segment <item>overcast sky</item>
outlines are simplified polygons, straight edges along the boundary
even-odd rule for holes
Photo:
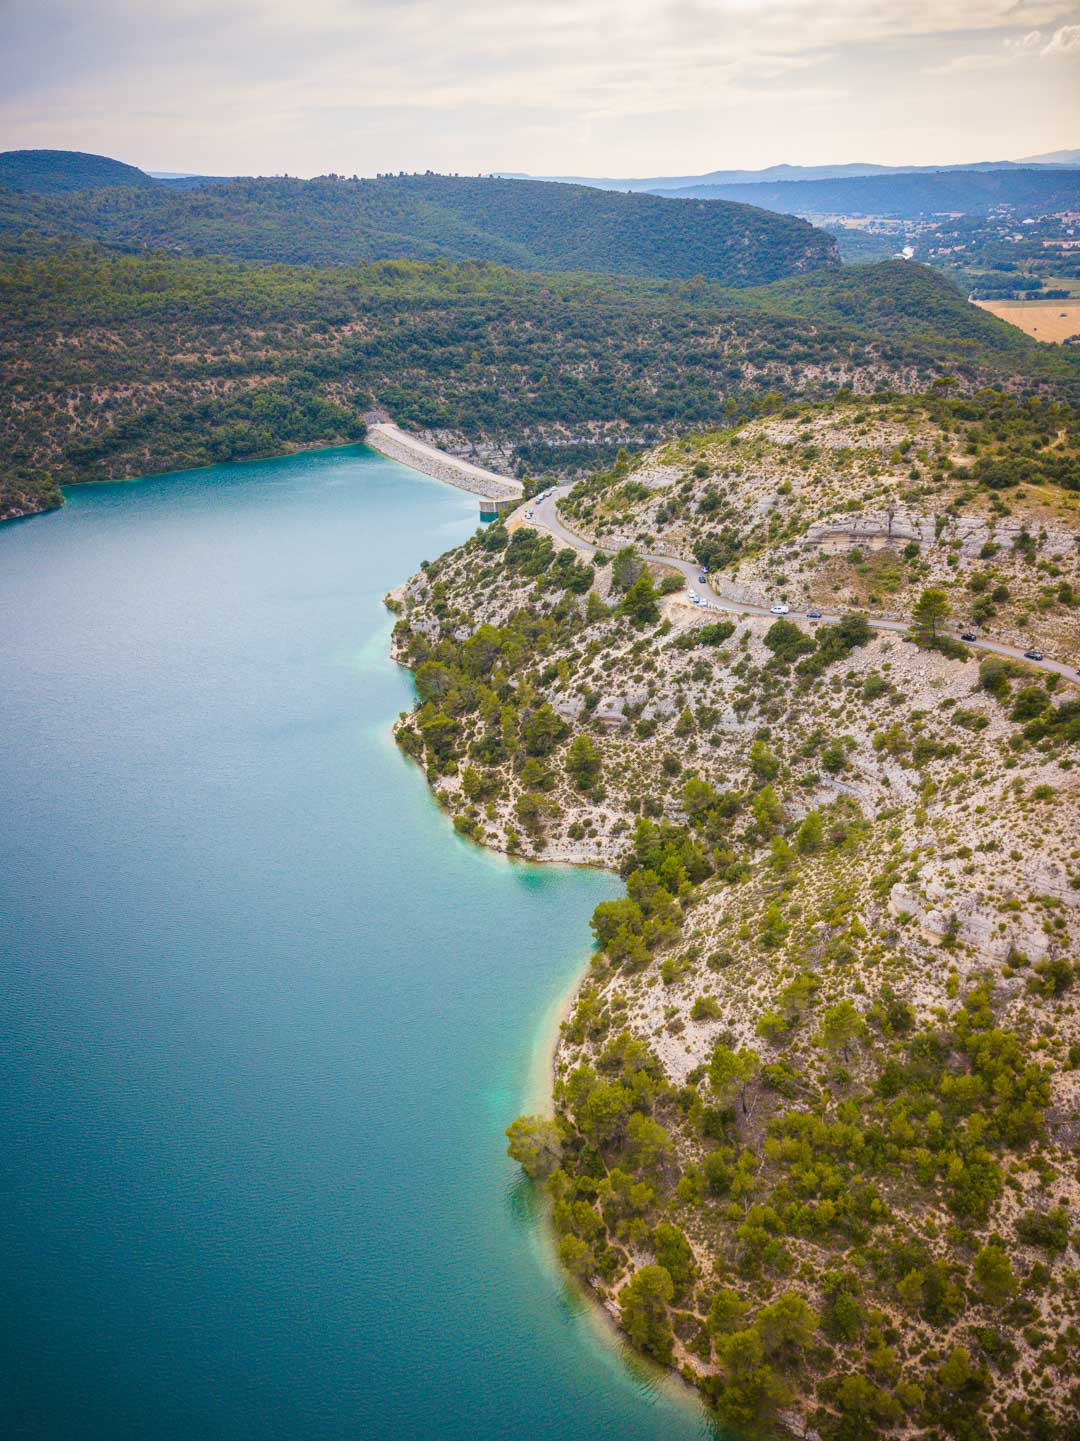
[[[0,0],[0,148],[69,148],[108,154],[147,168],[215,173],[371,173],[385,169],[502,170],[609,176],[696,173],[718,168],[845,162],[942,163],[1009,158],[1080,146],[1080,0],[611,0],[152,0]]]

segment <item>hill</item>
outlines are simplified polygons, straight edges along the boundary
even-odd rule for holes
[[[0,186],[14,191],[48,195],[106,187],[152,187],[154,182],[149,175],[135,167],[106,157],[75,151],[33,149],[0,152]]]
[[[782,213],[803,216],[846,215],[870,215],[894,218],[912,218],[951,211],[983,216],[1000,205],[1032,212],[1080,208],[1080,169],[1015,168],[1006,170],[948,171],[814,181],[790,181],[751,185],[707,185],[664,191],[665,196],[742,201]]]
[[[28,231],[91,239],[114,245],[269,262],[340,264],[389,258],[487,260],[521,269],[608,272],[640,276],[687,277],[699,273],[735,286],[756,284],[838,263],[834,239],[806,223],[742,205],[711,205],[532,182],[416,174],[361,180],[330,176],[308,181],[287,178],[238,180],[191,189],[160,182],[104,195],[95,190],[42,200],[20,215],[18,201],[7,196],[0,222],[8,239]]]
[[[1016,628],[1076,664],[1078,496],[1058,483],[1077,464],[1077,418],[993,395],[950,399],[940,395],[786,407],[741,428],[688,437],[592,477],[509,534],[499,526],[440,557],[392,595],[395,657],[415,669],[417,706],[395,729],[458,833],[509,854],[618,868],[627,893],[594,911],[595,955],[557,1039],[553,1117],[520,1117],[508,1127],[509,1152],[547,1193],[562,1264],[600,1300],[637,1348],[699,1388],[725,1435],[953,1441],[1064,1441],[1077,1433],[1077,1114],[1080,1071],[1077,689],[1073,681],[921,632],[919,643],[872,625],[855,606],[909,615],[925,592],[961,626],[977,608],[989,633]],[[694,606],[668,557],[699,564],[707,553],[714,610]],[[995,468],[1005,453],[1049,452],[1025,484],[1001,486]],[[789,618],[737,613],[746,593],[793,604]],[[839,617],[829,624],[793,613],[808,599]]]
[[[1071,394],[1080,376],[1080,356],[1048,351],[967,302],[930,270],[898,263],[835,272],[835,287],[814,276],[757,289],[729,290],[702,280],[656,281],[599,276],[533,275],[484,263],[383,262],[351,268],[255,266],[212,260],[117,255],[89,249],[15,261],[0,269],[0,443],[6,472],[24,482],[47,473],[60,482],[128,476],[359,438],[364,411],[378,407],[437,443],[501,469],[568,472],[609,462],[620,445],[640,447],[680,428],[721,424],[752,413],[769,396],[828,396],[838,387],[918,389],[951,372],[965,390],[993,381]]]
[[[742,294],[741,302],[800,317],[856,326],[879,336],[883,343],[925,344],[943,356],[948,348],[960,355],[966,346],[1014,357],[1021,366],[1030,353],[1026,345],[1017,346],[1015,326],[990,334],[982,325],[978,308],[968,303],[941,272],[919,263],[890,259],[873,264],[853,265],[834,272],[809,275]]]

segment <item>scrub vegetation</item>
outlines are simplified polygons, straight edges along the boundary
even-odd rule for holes
[[[583,543],[561,550],[541,531],[493,526],[429,565],[392,597],[395,654],[416,671],[417,704],[396,729],[459,832],[511,853],[608,865],[625,876],[626,894],[595,909],[595,955],[557,1045],[553,1115],[521,1117],[508,1129],[510,1151],[548,1195],[561,1258],[640,1350],[697,1386],[724,1425],[739,1435],[810,1434],[846,1441],[890,1435],[980,1441],[1071,1437],[1080,1419],[1077,1262],[1080,874],[1076,765],[1080,700],[1072,682],[953,642],[949,619],[960,598],[1009,589],[994,619],[1046,581],[1050,527],[975,561],[995,568],[993,587],[970,591],[967,562],[948,562],[947,526],[969,515],[996,526],[1042,504],[1076,545],[1075,421],[1070,412],[996,393],[959,397],[948,384],[920,397],[787,405],[739,427],[673,442],[581,481],[561,510]],[[643,552],[708,557],[721,593],[752,562],[773,587],[789,583],[793,555],[817,556],[809,528],[886,502],[896,488],[919,535],[946,523],[926,548],[886,533],[880,551],[917,574],[899,596],[913,622],[909,638],[873,631],[860,605],[828,596],[840,619],[826,624],[702,614]],[[1076,612],[1057,593],[1030,615],[1032,631]],[[825,438],[856,432],[867,455],[821,457]]]
[[[377,408],[438,444],[504,471],[569,474],[612,463],[619,446],[639,448],[686,428],[729,425],[794,396],[823,397],[847,386],[862,394],[923,388],[950,374],[964,393],[992,380],[1013,387],[1024,377],[1047,396],[1069,396],[1080,373],[1080,356],[1049,352],[965,302],[939,275],[900,263],[814,274],[757,289],[729,290],[699,277],[673,281],[565,274],[533,275],[483,262],[384,262],[347,268],[236,264],[224,260],[124,255],[90,246],[12,259],[0,269],[0,437],[6,486],[29,496],[47,473],[56,484],[119,478],[362,438],[364,412]]]

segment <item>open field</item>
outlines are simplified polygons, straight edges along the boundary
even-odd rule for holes
[[[1080,332],[1080,301],[1031,301],[976,301],[977,306],[1016,326],[1035,339],[1044,342],[1061,343],[1067,338]]]

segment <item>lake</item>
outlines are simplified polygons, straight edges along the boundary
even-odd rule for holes
[[[3,1436],[31,1441],[490,1441],[677,1441],[706,1434],[698,1412],[622,1358],[548,1263],[529,1190],[504,1152],[503,1128],[530,1099],[544,1024],[586,959],[592,906],[619,891],[610,875],[510,863],[458,839],[389,735],[392,720],[411,701],[411,678],[389,661],[384,592],[474,528],[478,502],[359,447],[69,491],[64,511],[0,527],[0,977],[0,1263],[4,1279],[0,1336]]]

